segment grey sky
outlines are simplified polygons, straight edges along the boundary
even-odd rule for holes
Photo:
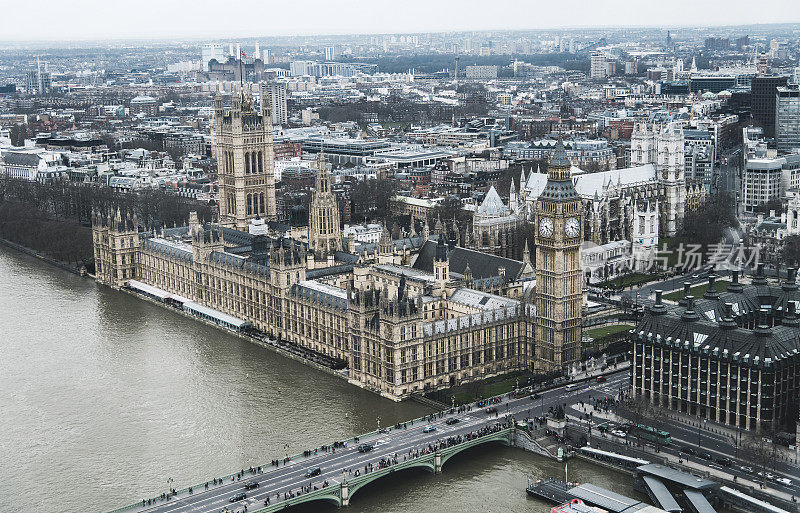
[[[800,22],[799,0],[460,0],[91,0],[38,0],[34,2],[0,0],[0,40],[52,40],[125,38],[219,38],[282,35],[374,33],[546,28],[614,25],[681,26]]]

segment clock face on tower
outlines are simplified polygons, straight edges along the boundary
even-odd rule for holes
[[[580,233],[580,226],[579,221],[576,217],[571,217],[566,221],[565,228],[565,233],[567,237],[572,238],[577,237]]]
[[[539,226],[539,230],[541,235],[546,238],[552,237],[553,231],[553,223],[552,219],[546,217],[541,219]]]

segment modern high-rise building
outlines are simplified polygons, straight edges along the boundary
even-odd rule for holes
[[[286,125],[288,122],[287,97],[287,85],[283,82],[266,82],[262,90],[269,94],[267,98],[270,104],[271,109],[272,123],[277,124]]]
[[[335,46],[329,46],[324,48],[325,61],[332,61],[336,60],[337,55]]]
[[[751,111],[753,118],[757,120],[764,129],[764,136],[768,138],[775,138],[775,114],[777,87],[786,86],[789,78],[785,76],[769,75],[753,77],[751,84]]]
[[[606,64],[606,57],[602,52],[596,51],[591,54],[590,63],[590,78],[595,79],[605,78],[607,76],[608,68]]]
[[[779,152],[790,152],[794,149],[800,148],[800,89],[797,85],[790,87],[778,87],[776,91],[775,130],[776,145]]]
[[[250,91],[243,90],[233,94],[231,109],[225,110],[222,95],[218,93],[214,101],[214,139],[215,155],[218,164],[219,210],[221,225],[246,231],[250,220],[257,217],[273,221],[276,217],[272,118],[269,101],[264,101],[268,94],[262,85],[262,104],[261,115],[256,111]]]
[[[537,370],[541,372],[559,371],[579,360],[581,356],[582,304],[583,280],[580,255],[584,222],[582,201],[575,189],[571,174],[571,163],[566,153],[563,143],[559,138],[555,152],[549,162],[547,184],[538,198],[535,226],[537,284],[536,297],[536,320],[535,329]]]

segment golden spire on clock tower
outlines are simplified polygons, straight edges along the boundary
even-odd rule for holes
[[[571,175],[571,164],[560,137],[548,165],[548,182],[536,202],[536,273],[537,277],[536,294],[536,357],[534,366],[537,371],[544,372],[561,371],[580,358],[583,280],[580,257],[583,228],[583,211],[581,199],[574,187]]]

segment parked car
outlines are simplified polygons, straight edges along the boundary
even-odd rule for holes
[[[249,490],[250,489],[254,489],[259,487],[259,483],[254,481],[252,481],[244,484],[244,488]]]
[[[423,427],[423,433],[430,433],[436,431],[436,427],[431,425],[430,425]]]
[[[444,422],[448,425],[452,425],[456,424],[460,422],[460,419],[459,419],[455,417],[450,417],[452,418],[449,418]]]
[[[366,453],[369,452],[374,449],[374,445],[367,443],[363,443],[365,444],[359,444],[357,448],[358,452],[362,453]]]
[[[321,470],[318,466],[317,468],[309,469],[306,471],[305,476],[307,478],[313,477],[321,474]]]
[[[242,492],[236,494],[229,498],[229,502],[233,503],[234,502],[240,501],[246,499],[247,497],[246,493]]]

